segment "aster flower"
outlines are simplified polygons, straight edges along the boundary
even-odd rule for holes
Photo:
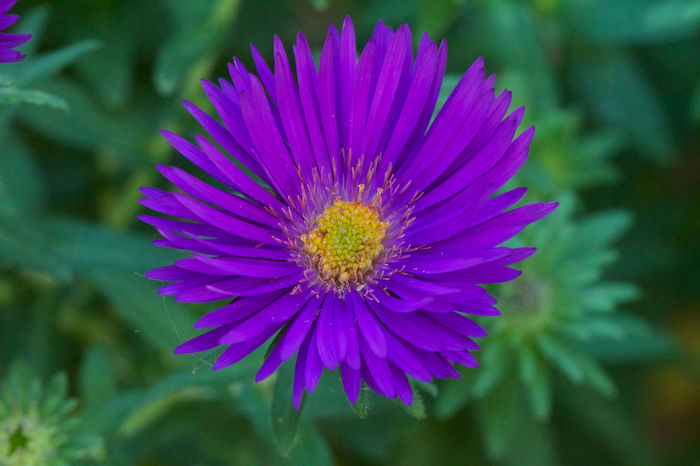
[[[281,40],[274,38],[274,72],[251,45],[257,76],[235,58],[229,68],[231,81],[203,82],[204,90],[221,119],[221,123],[187,101],[186,107],[218,145],[197,134],[195,145],[168,131],[162,132],[175,149],[218,182],[218,188],[172,166],[157,167],[182,193],[143,187],[143,205],[173,218],[140,216],[164,237],[153,244],[194,252],[192,256],[147,273],[148,278],[173,282],[159,291],[182,302],[232,301],[201,318],[194,327],[212,329],[174,349],[177,354],[200,352],[223,346],[213,369],[229,367],[276,335],[273,346],[256,377],[257,382],[273,374],[282,363],[296,354],[293,399],[298,408],[304,391],[313,392],[324,367],[339,371],[349,400],[355,403],[362,382],[386,397],[413,402],[409,376],[420,381],[460,376],[453,364],[477,367],[475,338],[487,333],[464,314],[496,315],[495,301],[479,284],[509,281],[521,273],[507,266],[531,256],[534,248],[506,248],[497,246],[555,208],[555,203],[537,203],[503,212],[523,197],[524,187],[493,196],[524,163],[534,129],[530,128],[514,139],[524,108],[507,113],[511,96],[507,90],[495,97],[493,76],[486,78],[482,58],[470,66],[436,117],[432,119],[445,68],[448,47],[423,35],[414,58],[410,29],[404,24],[395,32],[380,22],[357,60],[354,29],[348,17],[340,33],[331,25],[316,68],[306,38],[299,32],[294,49],[296,79]]]
[[[31,34],[20,34],[0,32],[0,62],[15,62],[23,59],[25,55],[13,49],[26,42],[31,38]],[[15,24],[20,16],[13,14],[6,14],[18,0],[0,0],[0,31],[4,30]]]

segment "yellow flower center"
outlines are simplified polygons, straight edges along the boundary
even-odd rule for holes
[[[327,207],[317,220],[315,229],[308,234],[301,236],[305,251],[317,269],[319,274],[324,281],[343,287],[349,282],[361,283],[365,276],[373,270],[373,263],[384,250],[383,241],[387,228],[387,223],[381,220],[379,214],[373,206],[365,205],[358,201],[348,202],[336,200],[333,205]]]

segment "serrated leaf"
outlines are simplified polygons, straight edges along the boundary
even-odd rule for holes
[[[294,364],[290,361],[286,361],[277,371],[277,377],[274,388],[271,411],[271,415],[272,431],[275,445],[279,453],[284,457],[288,456],[293,446],[299,425],[300,418],[304,405],[303,398],[299,410],[295,409],[292,400],[294,372]]]

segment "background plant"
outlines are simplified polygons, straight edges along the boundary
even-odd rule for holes
[[[239,2],[234,0],[54,1],[50,5],[24,0],[15,7],[22,18],[13,31],[34,34],[21,49],[29,58],[0,69],[0,380],[9,380],[11,362],[21,358],[44,380],[64,370],[85,430],[102,439],[98,458],[109,464],[407,463],[600,464],[698,463],[697,417],[700,412],[698,351],[698,266],[700,79],[700,8],[695,1],[599,0],[594,7],[580,0],[474,0],[330,2]],[[420,397],[410,410],[365,392],[354,410],[347,404],[336,376],[326,373],[300,415],[290,409],[285,367],[276,379],[255,386],[251,381],[262,353],[222,372],[210,372],[212,357],[173,357],[171,348],[192,335],[191,324],[206,309],[161,299],[143,272],[173,261],[173,252],[150,246],[154,233],[137,224],[139,186],[160,184],[154,162],[179,162],[158,132],[159,127],[190,135],[198,129],[179,102],[183,97],[206,109],[198,79],[226,75],[225,63],[235,54],[249,65],[248,42],[254,42],[269,59],[275,32],[288,44],[300,28],[318,47],[330,22],[338,23],[350,12],[363,41],[379,17],[394,27],[406,21],[412,29],[448,39],[450,54],[444,96],[475,57],[483,56],[498,85],[513,90],[516,105],[527,105],[526,122],[537,126],[530,157],[515,183],[530,186],[530,200],[565,200],[553,217],[524,230],[522,241],[539,246],[522,278],[494,289],[504,315],[483,321],[491,333],[478,357],[482,368],[462,371],[465,380],[417,385]]]

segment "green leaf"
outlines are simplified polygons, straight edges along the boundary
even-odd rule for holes
[[[616,313],[601,318],[605,329],[604,333],[591,331],[587,339],[583,340],[582,344],[587,354],[601,362],[610,363],[628,363],[643,362],[672,356],[677,350],[676,346],[670,337],[657,328],[636,316],[626,314]]]
[[[172,354],[174,348],[192,336],[192,330],[195,319],[191,312],[183,305],[168,298],[157,295],[158,285],[145,278],[123,270],[101,266],[89,266],[81,268],[82,273],[100,288],[111,301],[124,320],[130,324],[136,332],[140,333],[155,347],[163,352],[173,363],[177,359]],[[189,359],[180,357],[177,362],[181,364]]]
[[[547,334],[543,333],[538,335],[536,340],[539,348],[542,353],[557,365],[562,372],[574,383],[579,383],[583,380],[584,376],[581,365],[581,355],[579,351],[572,348],[567,344],[557,338]]]
[[[499,87],[505,83],[514,87],[519,93],[514,93],[515,105],[526,104],[530,112],[536,112],[554,107],[558,99],[559,90],[543,44],[542,33],[544,25],[539,23],[530,6],[522,2],[507,0],[493,0],[488,2],[483,2],[484,14],[482,26],[488,33],[483,39],[489,46],[488,58],[495,57],[503,68],[510,70],[511,74],[507,82],[498,81]]]
[[[520,362],[520,374],[522,383],[526,388],[529,401],[537,420],[541,421],[545,419],[549,416],[551,409],[551,388],[549,380],[549,374],[545,365],[539,356],[529,344],[524,344],[519,348]]]
[[[155,123],[144,114],[128,115],[108,112],[91,98],[82,87],[72,80],[57,78],[41,86],[43,90],[52,94],[61,96],[67,103],[70,109],[68,113],[44,107],[40,111],[33,107],[24,106],[17,109],[18,115],[23,121],[39,133],[68,145],[82,149],[100,150],[116,156],[119,160],[137,166],[151,163],[144,150],[145,140],[152,137],[151,127],[155,133]]]
[[[469,402],[472,397],[472,392],[468,384],[463,381],[450,380],[448,379],[441,384],[440,392],[440,396],[435,399],[434,408],[434,415],[439,419],[449,419],[459,411]]]
[[[293,447],[299,424],[300,417],[304,406],[303,398],[299,410],[295,410],[292,400],[294,372],[294,364],[290,361],[286,361],[277,371],[277,377],[274,388],[271,411],[272,431],[275,445],[278,451],[283,457],[287,457]]]
[[[65,67],[73,63],[85,54],[98,48],[99,42],[92,40],[85,40],[57,50],[45,53],[20,62],[13,69],[13,74],[19,86],[25,87],[39,80],[46,80],[57,74]]]
[[[353,410],[359,419],[363,420],[367,418],[369,412],[370,406],[370,389],[363,384],[360,389],[356,402],[351,404]]]
[[[594,392],[584,388],[567,385],[565,386],[558,386],[555,392],[558,404],[574,419],[577,426],[584,426],[595,435],[600,442],[612,449],[617,454],[616,461],[612,461],[611,464],[624,464],[645,465],[656,464],[650,451],[649,443],[634,424],[623,411],[618,403],[614,403]]]
[[[580,1],[564,2],[564,17],[575,39],[603,44],[630,45],[650,44],[673,41],[694,36],[700,25],[700,4],[693,1],[681,0],[660,2],[647,0],[605,0],[596,2],[593,9],[589,1]]]
[[[514,376],[510,375],[501,383],[482,399],[477,401],[477,418],[481,426],[480,430],[489,456],[500,463],[519,465],[543,465],[556,464],[553,442],[547,424],[539,422],[534,418],[528,407],[521,387]]]
[[[472,388],[472,392],[475,397],[482,397],[496,386],[506,373],[510,363],[506,338],[494,338],[483,350],[482,363],[476,377]]]
[[[125,275],[143,274],[150,269],[167,265],[182,257],[182,254],[166,248],[156,247],[150,244],[148,237],[122,232],[83,221],[64,217],[48,217],[43,220],[52,233],[52,245],[55,251],[65,258],[66,262],[76,269],[83,272],[95,268],[105,267],[120,271]],[[149,282],[141,277],[144,282]]]
[[[37,211],[43,206],[44,200],[43,184],[38,167],[23,140],[14,132],[4,145],[0,142],[2,157],[0,157],[0,218],[4,215],[20,215],[26,218],[28,213]]]
[[[450,74],[446,74],[443,79],[440,89],[433,117],[433,119],[445,103],[452,92],[458,83],[461,77],[460,75]]]
[[[580,59],[571,67],[570,80],[572,86],[587,104],[593,114],[605,125],[619,132],[633,148],[637,149],[642,155],[646,155],[659,161],[667,159],[672,155],[673,139],[669,122],[656,92],[644,76],[643,71],[624,54],[611,52],[606,53],[600,52]]]
[[[691,102],[691,108],[690,112],[691,114],[691,118],[696,122],[700,121],[700,82],[699,82],[694,92]]]
[[[27,12],[22,14],[21,19],[16,26],[14,32],[26,34],[32,34],[32,39],[18,47],[18,50],[27,55],[32,55],[39,46],[42,40],[49,17],[49,9],[47,5],[36,6]]]
[[[422,395],[420,391],[411,383],[413,394],[413,399],[411,405],[406,405],[400,401],[399,402],[408,414],[412,417],[419,420],[424,420],[426,417],[426,408],[424,400]]]
[[[181,22],[181,28],[168,42],[157,57],[153,79],[157,90],[162,94],[168,95],[173,93],[183,82],[186,75],[195,65],[199,61],[211,56],[212,52],[230,30],[240,2],[236,1],[225,0],[216,2],[202,1],[194,8],[187,7],[186,10],[191,10],[186,21]],[[182,8],[171,3],[171,7],[179,12]]]
[[[68,107],[67,103],[61,98],[51,94],[38,90],[21,89],[14,87],[0,87],[0,105],[23,103],[32,104],[42,106],[46,106],[67,111]]]
[[[113,396],[116,392],[116,382],[114,379],[114,371],[112,359],[106,348],[97,346],[88,349],[84,355],[80,367],[79,378],[81,399],[86,409],[90,408]]]

